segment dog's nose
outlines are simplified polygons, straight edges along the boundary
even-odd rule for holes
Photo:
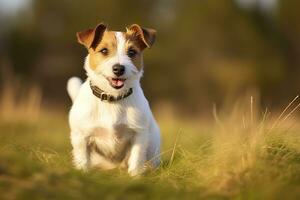
[[[119,64],[115,64],[112,68],[113,73],[117,76],[119,76],[123,75],[125,71],[125,67],[124,66]]]

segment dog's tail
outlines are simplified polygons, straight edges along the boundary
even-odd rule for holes
[[[78,94],[80,88],[82,84],[82,80],[80,78],[76,77],[72,77],[68,80],[67,85],[67,91],[73,103],[75,99]]]

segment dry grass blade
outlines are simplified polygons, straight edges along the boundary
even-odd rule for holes
[[[242,124],[244,129],[246,129],[246,127],[245,116],[243,114],[242,119]]]
[[[174,158],[177,145],[178,141],[180,135],[182,130],[180,128],[178,132],[179,133],[177,133],[173,148],[171,156],[169,163],[169,167],[172,165]]]
[[[297,105],[293,110],[289,112],[281,122],[279,122],[279,124],[282,123],[287,119],[300,107],[300,103],[298,104]]]
[[[263,113],[262,111],[262,118],[260,122],[260,126],[261,126],[266,122],[269,112],[267,107]]]
[[[263,111],[262,123],[264,123],[266,121],[268,113],[268,109],[267,106],[264,112]]]
[[[216,105],[214,102],[213,107],[213,116],[215,121],[219,126],[223,128],[223,126],[221,120],[219,118],[217,111]]]
[[[282,117],[285,113],[292,105],[299,97],[299,95],[297,95],[285,108],[281,113],[277,119],[276,120],[271,127],[270,131],[269,132],[272,130],[273,130],[273,129],[279,122]]]
[[[250,99],[250,113],[251,125],[253,125],[253,96],[251,96]]]
[[[166,154],[174,150],[172,149],[174,148],[170,148],[170,149],[164,151],[157,155],[153,157],[147,161],[146,165],[150,165],[150,164],[153,160]]]

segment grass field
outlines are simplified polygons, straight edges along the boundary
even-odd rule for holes
[[[255,111],[245,106],[238,105],[230,109],[219,112],[213,112],[214,120],[193,120],[161,118],[157,117],[162,131],[163,144],[162,149],[162,165],[157,171],[150,172],[139,178],[131,178],[124,172],[119,170],[109,171],[103,171],[93,170],[87,173],[74,170],[71,165],[71,148],[69,140],[69,132],[66,114],[41,114],[34,120],[29,120],[25,118],[12,120],[3,118],[0,123],[0,199],[123,199],[234,199],[300,199],[300,140],[299,127],[293,113],[296,107],[291,105],[279,116],[272,113]]]

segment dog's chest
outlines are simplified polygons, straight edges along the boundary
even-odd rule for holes
[[[93,129],[92,133],[88,139],[89,148],[92,153],[97,153],[101,156],[112,162],[121,162],[125,159],[127,154],[131,147],[133,139],[135,135],[135,131],[125,124],[117,124],[109,127],[101,126],[97,127]]]
[[[137,122],[142,118],[134,108],[134,106],[129,106],[129,104],[106,104],[101,102],[98,104],[94,105],[92,112],[85,118],[85,121],[90,124],[93,128],[89,130],[88,137],[88,146],[91,153],[96,153],[111,162],[116,163],[122,162],[126,157],[132,145],[134,137],[135,137],[137,130],[132,127],[136,127]]]

